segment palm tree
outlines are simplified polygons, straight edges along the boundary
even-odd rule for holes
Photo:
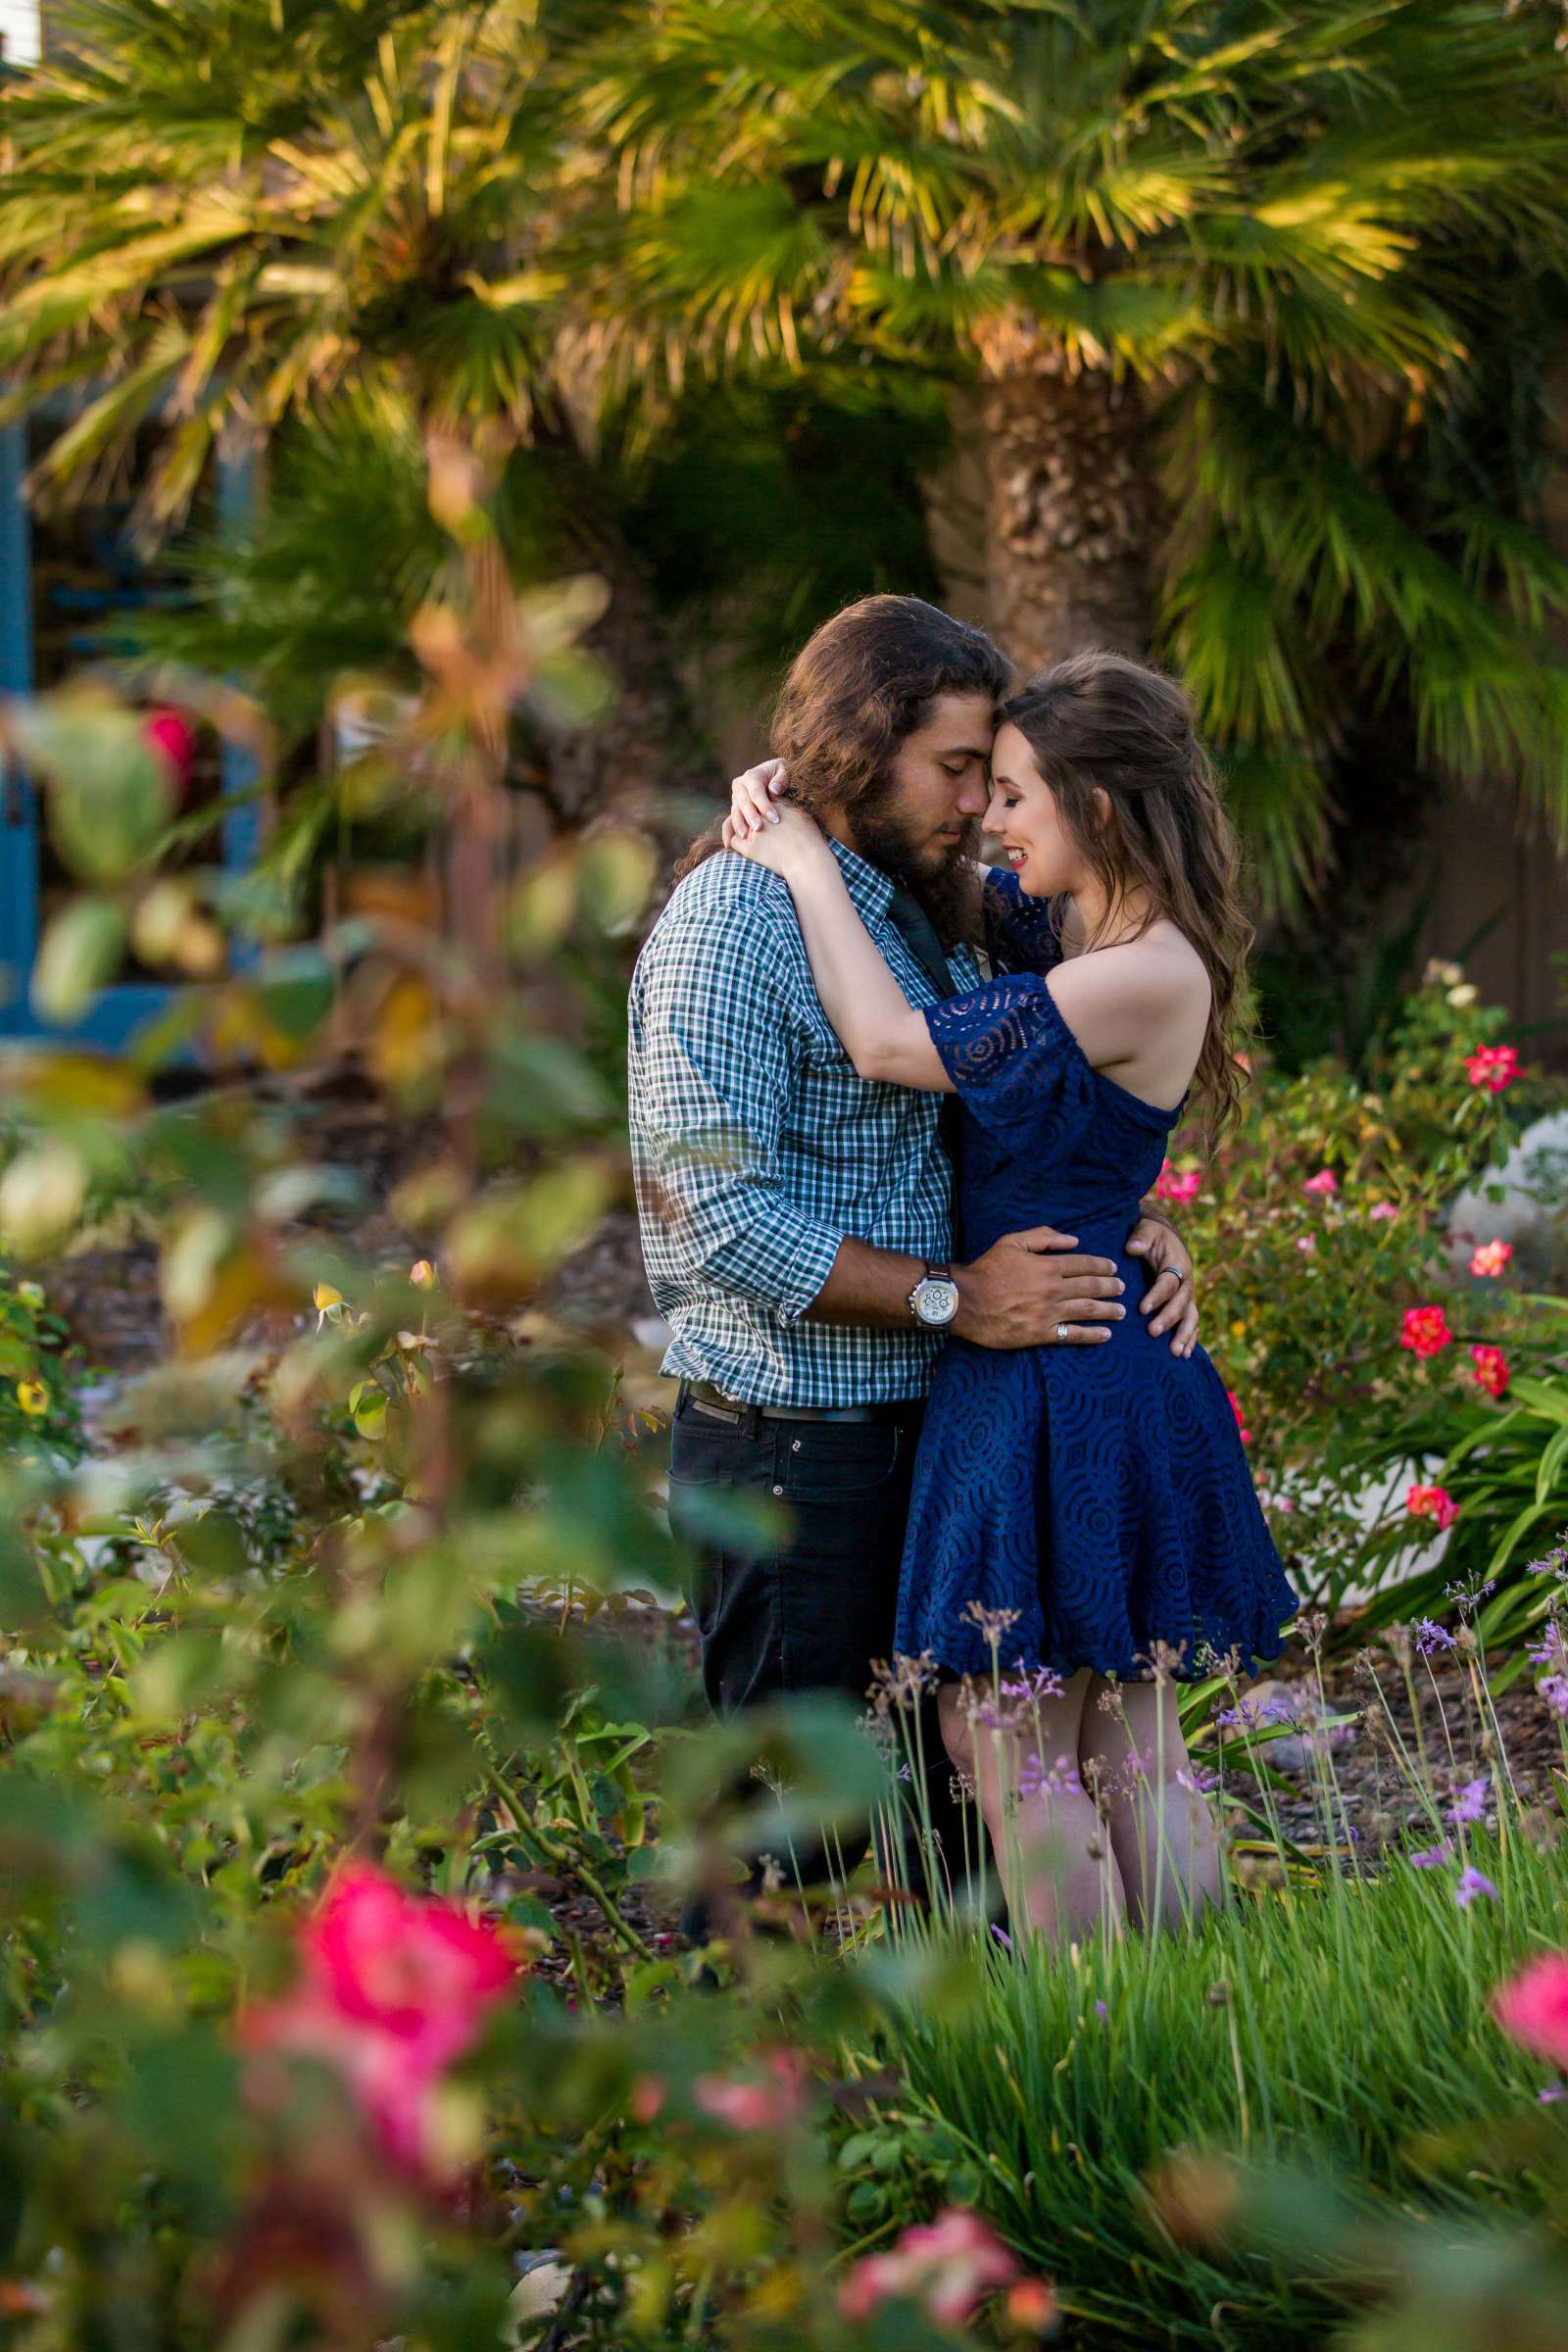
[[[0,375],[10,416],[53,393],[72,395],[74,413],[44,460],[38,491],[79,494],[122,462],[137,427],[155,416],[168,427],[141,503],[144,529],[155,533],[184,516],[218,445],[316,427],[340,446],[364,401],[392,420],[389,447],[419,455],[429,429],[525,439],[548,465],[559,540],[553,561],[605,575],[612,609],[592,641],[620,688],[617,715],[569,757],[620,784],[710,782],[671,656],[637,564],[611,515],[564,388],[562,234],[571,204],[553,51],[602,24],[598,6],[469,5],[424,0],[72,0],[53,17],[51,59],[0,97],[0,151],[8,159],[0,230]]]
[[[601,219],[595,259],[605,336],[626,372],[657,383],[693,369],[808,365],[821,352],[932,368],[976,387],[988,504],[987,564],[993,624],[1028,666],[1088,642],[1164,651],[1192,680],[1277,895],[1307,881],[1327,840],[1329,768],[1355,692],[1408,694],[1422,759],[1474,783],[1506,771],[1568,824],[1568,683],[1540,633],[1568,591],[1564,570],[1512,515],[1435,463],[1480,397],[1481,360],[1512,283],[1561,269],[1568,144],[1556,10],[1486,0],[667,0],[624,12],[585,79],[583,121],[617,160],[619,210]]]

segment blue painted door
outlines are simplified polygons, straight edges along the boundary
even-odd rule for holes
[[[26,420],[0,428],[0,694],[25,695],[65,674],[67,661],[91,662],[104,617],[146,601],[149,589],[107,523],[101,536],[102,577],[84,585],[36,579],[33,531],[22,489],[30,458]],[[0,1035],[29,1039],[68,1034],[40,1022],[28,1001],[28,986],[50,892],[51,855],[41,827],[37,793],[24,772],[0,762]],[[131,972],[103,990],[71,1036],[99,1047],[118,1050],[168,1004],[173,992],[168,982]],[[246,756],[225,743],[217,755],[218,788],[230,807],[220,831],[221,863],[232,872],[253,863],[260,841],[260,809],[254,797],[255,769]],[[220,521],[237,522],[249,508],[252,472],[244,463],[221,466],[216,491]],[[49,673],[40,679],[36,628],[40,601],[51,635]]]

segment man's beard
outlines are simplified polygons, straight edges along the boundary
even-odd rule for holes
[[[948,851],[914,835],[893,807],[877,803],[857,812],[853,825],[857,852],[908,891],[930,919],[945,952],[979,939],[981,927],[982,879],[976,868],[983,830],[978,818],[965,821],[958,841]]]

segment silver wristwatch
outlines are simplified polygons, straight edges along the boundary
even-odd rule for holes
[[[955,1320],[959,1304],[958,1290],[948,1264],[927,1262],[924,1274],[908,1295],[908,1305],[914,1321],[921,1327],[934,1330],[945,1328]]]

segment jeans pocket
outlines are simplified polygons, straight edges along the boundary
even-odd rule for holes
[[[890,1482],[898,1469],[905,1433],[895,1421],[858,1424],[826,1423],[805,1425],[789,1444],[783,1481],[786,1498],[806,1503],[827,1502],[874,1494]]]

